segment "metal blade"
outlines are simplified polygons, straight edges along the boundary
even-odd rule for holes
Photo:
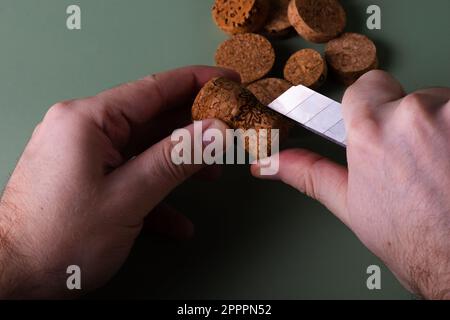
[[[297,122],[307,129],[316,133],[342,146],[346,146],[346,131],[344,122],[342,117],[341,104],[306,87],[300,85],[291,88],[269,105],[270,108]]]

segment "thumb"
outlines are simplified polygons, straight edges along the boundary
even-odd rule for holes
[[[348,173],[347,169],[319,155],[305,150],[297,149],[283,151],[279,155],[279,169],[277,174],[272,176],[265,176],[260,174],[260,168],[258,164],[254,164],[251,169],[253,175],[258,178],[266,179],[279,180],[297,189],[301,192],[320,202],[336,215],[341,221],[348,225],[347,200],[347,191]]]
[[[223,153],[227,126],[219,120],[210,119],[195,123],[183,129],[175,131],[173,135],[154,145],[137,157],[113,172],[111,177],[113,189],[112,194],[116,195],[116,208],[129,212],[131,210],[138,213],[138,218],[142,219],[174,189],[188,178],[207,166],[203,161],[203,150],[209,142],[214,143],[217,147],[216,151],[219,151],[214,158],[220,158]],[[223,137],[223,141],[215,141],[212,137]],[[208,148],[213,148],[212,144]]]

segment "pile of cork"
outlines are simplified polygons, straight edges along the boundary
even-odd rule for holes
[[[370,39],[363,35],[352,33],[343,33],[347,23],[346,12],[338,0],[216,0],[212,10],[212,15],[217,26],[232,37],[219,46],[215,58],[217,65],[230,68],[240,73],[243,83],[248,84],[262,79],[271,71],[275,61],[275,52],[269,40],[270,38],[290,36],[292,28],[305,40],[315,43],[326,43],[325,52],[325,57],[315,50],[307,48],[294,53],[285,64],[284,73],[284,80],[293,85],[302,85],[315,89],[319,88],[326,80],[329,68],[336,78],[346,85],[352,84],[363,74],[377,67],[378,63],[376,47]]]
[[[375,44],[366,36],[355,33],[344,33],[347,21],[346,13],[339,0],[216,0],[212,9],[212,16],[217,26],[231,37],[218,47],[215,57],[216,65],[234,70],[240,74],[242,85],[233,84],[223,79],[213,79],[200,93],[193,107],[193,119],[198,120],[214,117],[221,119],[233,128],[254,129],[265,128],[280,129],[285,137],[289,126],[281,116],[270,111],[266,106],[294,85],[303,85],[312,89],[318,89],[326,80],[329,73],[345,85],[351,85],[363,74],[378,67],[377,50]],[[308,42],[319,43],[326,43],[324,56],[314,49],[306,48],[295,53],[286,61],[284,69],[284,78],[266,78],[273,68],[276,58],[274,49],[269,39],[288,37],[296,33]]]

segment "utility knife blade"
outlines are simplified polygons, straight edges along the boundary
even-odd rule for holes
[[[344,121],[342,115],[342,111],[341,104],[304,86],[300,85],[291,88],[269,105],[270,108],[297,122],[307,129],[325,138],[342,146],[346,147],[346,130]]]

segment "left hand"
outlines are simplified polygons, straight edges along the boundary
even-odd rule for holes
[[[62,102],[51,107],[41,124],[37,127],[8,183],[0,204],[0,297],[59,297],[71,294],[66,287],[66,270],[69,265],[79,265],[82,271],[82,287],[84,292],[101,286],[113,276],[125,261],[146,217],[150,217],[152,227],[179,237],[189,236],[193,230],[189,220],[172,209],[166,210],[157,206],[175,187],[204,167],[203,165],[174,165],[171,160],[172,143],[168,135],[189,122],[190,107],[198,90],[212,77],[228,77],[238,81],[239,77],[232,71],[208,67],[189,67],[153,76],[109,90],[90,98]],[[216,120],[203,121],[203,129],[215,127],[223,132],[227,126]],[[192,132],[193,126],[186,127]]]

